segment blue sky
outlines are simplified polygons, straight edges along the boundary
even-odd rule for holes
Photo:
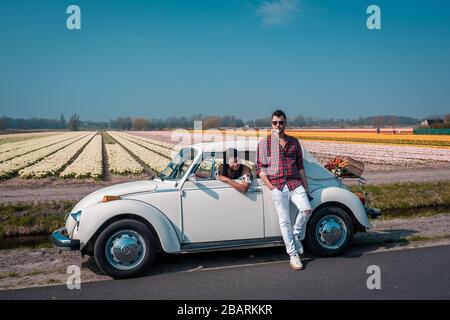
[[[84,120],[107,120],[120,116],[144,116],[152,118],[199,114],[233,114],[244,119],[261,118],[268,115],[280,105],[291,115],[350,118],[380,114],[393,114],[419,117],[450,112],[450,1],[438,0],[421,1],[391,0],[387,1],[237,0],[160,0],[146,1],[138,0],[40,1],[0,0],[0,116],[57,118],[62,112],[67,116],[77,111]],[[82,30],[69,31],[66,27],[66,9],[71,3],[81,7]],[[366,9],[372,3],[381,7],[382,30],[368,30],[366,26]]]

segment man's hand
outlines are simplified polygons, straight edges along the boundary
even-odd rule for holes
[[[270,181],[266,174],[260,173],[260,178],[267,187],[268,187],[270,191],[274,190],[275,188]]]

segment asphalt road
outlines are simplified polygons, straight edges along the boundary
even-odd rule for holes
[[[422,248],[329,258],[305,258],[305,271],[294,271],[289,268],[287,260],[281,259],[273,261],[252,264],[220,266],[180,272],[156,274],[134,279],[81,283],[81,290],[70,290],[65,286],[56,286],[4,291],[0,291],[0,299],[208,299],[370,299],[450,299],[450,245]],[[380,267],[380,289],[367,289],[367,279],[374,274],[367,274],[367,268],[374,265]]]

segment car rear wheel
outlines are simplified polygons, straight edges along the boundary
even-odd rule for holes
[[[321,208],[314,212],[309,220],[306,235],[306,243],[309,249],[320,256],[339,256],[345,252],[349,245],[354,233],[352,219],[346,211],[338,206],[330,205]]]
[[[94,256],[97,264],[103,272],[117,279],[130,278],[140,275],[143,271],[151,265],[155,258],[156,244],[156,238],[148,227],[141,222],[130,219],[124,219],[113,223],[103,230],[95,242],[94,249]]]

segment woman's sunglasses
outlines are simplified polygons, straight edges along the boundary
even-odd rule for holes
[[[272,125],[276,126],[277,124],[281,125],[281,126],[285,124],[285,121],[272,121]]]

